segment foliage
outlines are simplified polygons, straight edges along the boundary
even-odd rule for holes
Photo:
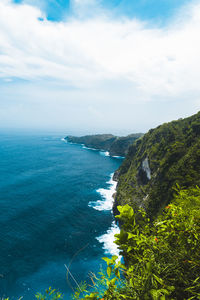
[[[74,292],[71,298],[74,300],[79,299],[80,299],[81,295],[85,293],[87,293],[87,285],[84,281],[83,283],[80,283],[77,288]]]
[[[45,292],[45,294],[38,293],[35,295],[36,299],[41,300],[52,300],[63,299],[63,295],[59,292],[54,289],[53,290],[50,286],[49,289],[48,288]]]
[[[200,191],[199,187],[180,190],[177,185],[175,199],[164,209],[162,214],[153,222],[148,218],[146,212],[141,209],[136,212],[128,205],[118,207],[120,214],[117,218],[123,223],[120,233],[116,235],[116,242],[124,257],[126,263],[126,267],[117,261],[116,255],[112,259],[104,258],[107,264],[106,274],[100,272],[100,278],[95,278],[97,282],[92,293],[80,299],[105,299],[103,300],[120,299],[160,300],[169,299],[200,299],[200,198]],[[124,280],[120,280],[122,270],[124,275]]]
[[[93,286],[90,286],[90,290],[92,287],[92,292],[88,293],[89,292],[85,291],[86,293],[84,297],[82,298],[75,298],[78,299],[84,299],[88,300],[90,299],[94,300],[101,299],[122,299],[121,296],[123,297],[123,294],[120,287],[123,283],[123,280],[121,279],[122,273],[126,268],[125,267],[120,261],[118,257],[119,256],[114,256],[111,258],[104,257],[103,260],[107,263],[107,267],[105,272],[102,268],[101,270],[98,274],[98,276],[94,275],[96,274],[91,274],[91,279],[93,283]]]

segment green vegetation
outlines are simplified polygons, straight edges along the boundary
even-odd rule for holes
[[[120,234],[116,235],[116,242],[121,250],[126,262],[126,267],[117,261],[116,255],[112,259],[104,258],[107,264],[107,275],[101,271],[99,279],[95,277],[96,281],[92,293],[86,295],[81,297],[80,293],[76,299],[102,299],[106,300],[131,299],[139,300],[148,299],[156,300],[173,299],[200,299],[200,198],[200,189],[197,187],[179,191],[172,202],[168,205],[157,219],[151,222],[143,209],[136,212],[128,205],[117,207],[121,214],[117,217],[123,222],[123,224]],[[122,271],[124,279],[120,280]]]
[[[65,139],[70,142],[74,143],[83,144],[87,147],[102,150],[109,151],[110,155],[112,155],[125,156],[128,152],[128,150],[129,146],[133,144],[133,142],[143,135],[144,134],[138,133],[134,134],[132,134],[125,137],[118,137],[111,134],[103,134],[91,135],[79,137],[71,136],[67,136]]]
[[[163,124],[155,129],[151,129],[149,132],[139,139],[129,148],[129,153],[114,177],[118,179],[118,186],[114,210],[115,214],[117,213],[116,206],[128,204],[134,208],[143,206],[153,218],[172,199],[173,193],[173,187],[176,183],[185,188],[191,187],[200,186],[200,112],[193,116],[185,119]],[[152,178],[148,178],[147,174],[143,165],[146,158],[148,162]]]
[[[195,189],[183,190],[178,193],[173,202],[165,208],[163,213],[152,223],[147,217],[145,212],[141,210],[134,214],[133,209],[129,206],[119,207],[120,214],[120,218],[124,223],[121,231],[117,238],[117,243],[122,251],[128,263],[128,267],[126,273],[126,277],[130,291],[126,293],[128,299],[193,299],[200,299],[200,224],[200,188]]]
[[[45,294],[38,293],[35,295],[36,299],[41,300],[54,300],[63,299],[63,295],[59,292],[54,289],[53,290],[50,286],[49,289],[48,288],[45,292]]]

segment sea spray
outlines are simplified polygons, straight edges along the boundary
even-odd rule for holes
[[[102,211],[108,210],[112,210],[114,200],[113,195],[114,194],[116,190],[117,182],[112,179],[113,178],[113,174],[112,172],[110,179],[107,183],[108,185],[109,183],[109,187],[108,189],[102,188],[96,190],[100,195],[102,199],[100,200],[89,202],[89,206],[92,207],[97,210]]]
[[[102,200],[98,200],[94,202],[90,202],[88,206],[92,207],[97,210],[102,211],[112,211],[113,204],[114,200],[113,195],[116,191],[117,182],[113,180],[113,172],[110,177],[110,180],[106,183],[110,186],[107,189],[103,188],[97,189],[97,191],[101,196]],[[115,238],[115,234],[119,234],[120,230],[115,221],[113,221],[109,229],[102,235],[101,236],[96,238],[100,243],[103,243],[103,247],[105,254],[116,255],[120,256],[119,255],[119,251],[116,244],[114,242]]]
[[[107,232],[99,237],[97,237],[97,240],[101,243],[103,243],[103,248],[105,252],[105,254],[115,255],[119,256],[119,251],[116,244],[114,243],[115,239],[115,234],[119,234],[120,233],[120,229],[119,228],[116,224],[115,221],[113,221],[111,226],[107,231]]]
[[[100,155],[107,157],[111,156],[110,155],[108,151],[100,151]]]
[[[61,142],[62,141],[66,143],[68,143],[68,142],[65,138],[61,138]]]
[[[82,148],[85,149],[95,151],[99,151],[99,149],[88,147],[83,144],[81,144]]]

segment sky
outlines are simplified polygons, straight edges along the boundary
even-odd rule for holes
[[[0,130],[8,129],[54,131],[78,134],[111,133],[122,135],[137,132],[146,132],[162,123],[192,115],[200,110],[200,0],[60,0],[0,0]]]

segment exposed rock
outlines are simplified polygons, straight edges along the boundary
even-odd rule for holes
[[[151,178],[151,171],[149,165],[148,158],[147,157],[143,160],[142,165],[142,167],[144,171],[145,172],[148,179],[149,181]]]
[[[142,162],[142,163],[138,171],[137,176],[138,183],[140,183],[142,185],[146,185],[151,178],[151,172],[148,161],[148,158],[145,158]]]

